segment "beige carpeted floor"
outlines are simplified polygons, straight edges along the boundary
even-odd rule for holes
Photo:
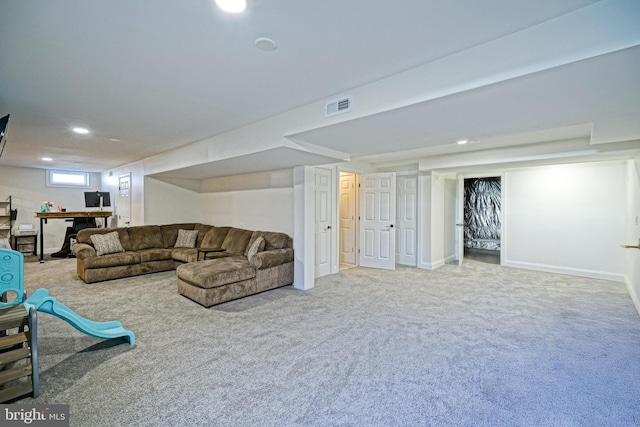
[[[355,267],[317,280],[315,288],[302,292],[289,286],[206,309],[178,295],[174,271],[87,285],[76,277],[74,258],[25,264],[25,286],[29,292],[41,287],[79,314],[96,321],[119,320],[136,334],[136,347],[117,340],[105,341],[83,335],[61,320],[45,313],[39,315],[41,397],[20,402],[69,403],[72,426],[586,426],[640,426],[640,319],[622,283],[512,269],[471,261],[460,267],[447,265],[433,272],[400,266],[395,272]]]

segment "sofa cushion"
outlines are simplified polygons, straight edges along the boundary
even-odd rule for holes
[[[187,263],[190,262],[195,262],[198,253],[196,248],[174,248],[171,252],[171,256],[174,260]]]
[[[293,248],[286,248],[284,249],[276,249],[268,251],[259,252],[249,259],[248,260],[251,266],[257,269],[262,269],[284,264],[293,261]]]
[[[174,247],[191,248],[195,248],[198,234],[198,230],[189,230],[179,229],[178,232],[178,236],[175,243]]]
[[[221,286],[228,284],[250,279],[255,278],[255,269],[251,267],[246,259],[238,257],[228,257],[209,261],[196,262],[181,265],[177,267],[176,272],[177,276],[182,280],[204,289],[208,289]]]
[[[186,230],[190,230],[194,229],[194,223],[183,223],[181,224],[175,224],[161,225],[162,237],[164,245],[163,248],[169,248],[174,246],[177,239],[179,230],[182,229]]]
[[[292,248],[292,241],[291,237],[284,233],[278,232],[259,231],[255,231],[252,237],[252,240],[260,236],[265,239],[265,246],[264,250],[267,251],[275,249]]]
[[[129,228],[123,227],[118,228],[90,228],[81,230],[78,232],[76,237],[77,243],[83,243],[88,244],[93,246],[93,243],[90,237],[95,234],[104,234],[112,232],[117,230],[118,234],[119,240],[123,248],[127,251],[132,250],[130,241],[129,236]]]
[[[135,226],[129,228],[129,237],[131,244],[131,250],[137,250],[155,248],[164,248],[164,246],[161,227],[157,225],[148,225],[144,226]]]
[[[217,248],[221,247],[227,235],[231,229],[231,227],[212,227],[206,234],[200,246],[206,248]]]
[[[254,231],[236,228],[231,228],[225,238],[220,247],[224,249],[229,253],[236,254],[244,254],[247,248],[252,235]]]
[[[202,242],[206,234],[214,227],[210,225],[198,223],[196,223],[193,228],[193,229],[198,231],[198,235],[196,243],[196,247],[200,247],[202,246]]]
[[[119,240],[119,236],[117,231],[107,233],[103,234],[96,234],[89,236],[92,242],[98,256],[116,253],[123,252],[125,251],[121,244]]]
[[[140,255],[136,252],[126,251],[128,252],[123,252],[88,258],[83,259],[84,267],[89,269],[98,268],[116,267],[118,266],[140,264]]]
[[[137,251],[140,256],[140,262],[142,263],[156,261],[162,261],[172,259],[172,249],[160,248],[152,248],[150,249],[145,249]]]

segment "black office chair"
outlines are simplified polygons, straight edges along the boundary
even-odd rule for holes
[[[88,228],[95,228],[97,227],[95,218],[91,217],[87,217],[89,218],[74,218],[72,227],[75,232],[76,233],[83,229]]]
[[[67,228],[64,241],[61,250],[55,253],[51,254],[52,257],[60,258],[64,258],[72,256],[70,244],[71,239],[76,237],[77,233],[81,230],[87,228],[95,228],[97,227],[95,218],[91,217],[86,218],[74,218],[72,226]]]

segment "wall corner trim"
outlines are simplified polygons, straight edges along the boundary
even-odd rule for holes
[[[640,317],[640,300],[639,296],[635,293],[634,289],[628,277],[626,276],[625,275],[624,280],[625,284],[629,294],[638,314]]]

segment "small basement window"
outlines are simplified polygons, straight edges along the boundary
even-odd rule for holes
[[[47,186],[56,187],[83,187],[85,188],[90,186],[90,173],[86,172],[55,170],[47,170]]]

